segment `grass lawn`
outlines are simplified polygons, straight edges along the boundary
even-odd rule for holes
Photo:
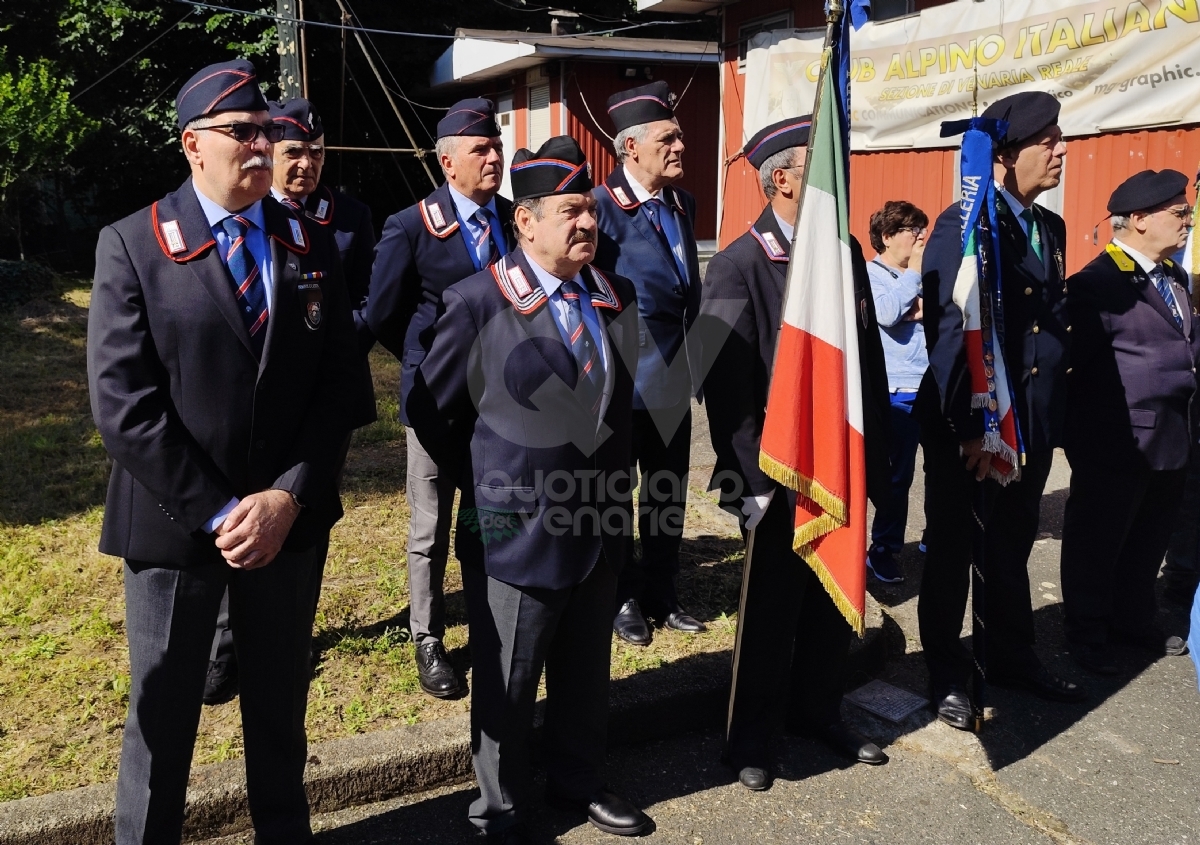
[[[108,471],[106,455],[91,420],[87,394],[85,348],[89,284],[59,279],[55,293],[0,314],[0,801],[115,779],[129,684],[120,561],[96,552]],[[431,719],[467,710],[468,700],[438,701],[420,693],[408,628],[404,433],[397,420],[398,365],[390,355],[378,349],[371,358],[381,420],[356,434],[344,478],[345,517],[334,530],[315,634],[319,658],[311,689],[307,721],[310,743]],[[613,643],[613,675],[620,677],[692,654],[731,649],[741,572],[740,542],[707,510],[690,506],[679,589],[692,613],[711,624],[705,635],[658,632],[652,647],[639,649]],[[237,702],[203,710],[194,763],[201,764],[239,757],[243,751]],[[447,578],[449,628],[445,642],[456,665],[469,669],[465,610],[457,564],[452,560]]]

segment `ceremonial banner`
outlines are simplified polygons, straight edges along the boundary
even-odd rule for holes
[[[1194,95],[1200,80],[1200,0],[990,0],[984,3],[950,3],[893,21],[868,24],[851,34],[854,102],[851,118],[852,146],[855,150],[907,149],[948,146],[937,134],[940,120],[971,117],[977,95],[979,113],[998,98],[1024,90],[1048,91],[1062,102],[1060,126],[1069,137],[1109,131],[1200,122],[1200,98]],[[807,113],[815,97],[821,44],[819,33],[787,30],[759,34],[751,40],[747,57],[744,130],[746,138],[771,121]]]
[[[838,60],[832,48],[822,59],[829,65],[812,129],[813,136],[800,215],[797,221],[783,302],[783,319],[778,341],[761,442],[760,466],[766,474],[798,492],[793,547],[815,572],[847,620],[860,635],[864,632],[866,529],[867,506],[862,402],[855,298],[850,254],[848,213],[849,195],[845,134],[834,78]]]

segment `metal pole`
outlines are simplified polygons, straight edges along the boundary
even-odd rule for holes
[[[341,33],[341,79],[338,128],[338,139],[341,144],[345,144],[344,129],[345,91],[347,61],[347,46],[345,26],[348,22],[348,17],[343,9],[341,22],[343,26]],[[343,170],[344,156],[338,156],[338,184],[343,186]]]
[[[279,81],[281,98],[284,102],[302,96],[300,59],[297,47],[298,34],[296,0],[277,0],[277,16],[278,50],[280,57],[280,76]]]
[[[420,148],[410,130],[378,69],[359,32],[354,29],[354,36],[359,45],[396,116],[402,127],[413,149],[418,151]],[[435,188],[439,185],[423,155],[417,155],[419,160],[429,179],[432,186]],[[344,14],[349,14],[342,0],[336,0]]]
[[[325,151],[348,152],[396,153],[419,153],[423,151],[410,148],[374,147],[361,147],[347,146],[325,145]]]
[[[306,37],[306,27],[301,23],[299,26],[299,36],[301,67],[301,85],[302,95],[305,99],[309,99],[308,68],[308,63]],[[303,0],[297,0],[298,6],[298,19],[302,22],[304,21],[304,5]]]
[[[972,512],[974,523],[972,527],[973,539],[973,549],[971,573],[972,609],[972,634],[974,725],[974,733],[981,733],[984,722],[986,687],[986,559],[985,550],[987,498],[986,480],[977,481]]]

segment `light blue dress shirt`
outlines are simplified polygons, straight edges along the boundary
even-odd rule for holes
[[[563,282],[539,266],[531,257],[527,256],[531,269],[548,298],[556,324],[567,347],[571,348],[567,319],[569,304],[563,299],[560,289]],[[600,322],[590,298],[586,284],[582,280],[581,274],[577,274],[572,280],[581,290],[580,302],[583,321],[597,344],[601,365],[606,373],[608,366],[607,347]]]
[[[496,255],[503,256],[507,251],[502,232],[498,230],[501,225],[493,196],[486,205],[481,206],[459,192],[453,186],[447,185],[450,195],[455,206],[456,214],[461,225],[460,230],[477,271],[483,269],[478,249],[476,245],[484,229],[475,216],[480,208],[486,208],[492,214],[492,228],[491,233],[492,247]]]
[[[625,177],[638,202],[643,204],[654,198],[660,201],[660,210],[667,213],[659,213],[659,219],[674,258],[681,277],[687,285],[691,281],[688,277],[686,254],[684,250],[681,232],[674,207],[666,202],[661,189],[653,195],[643,187],[629,171],[628,168],[624,168]]]

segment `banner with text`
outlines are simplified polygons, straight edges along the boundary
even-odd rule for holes
[[[1044,90],[1062,101],[1061,128],[1070,137],[1107,131],[1200,123],[1200,0],[1008,0],[1002,3],[953,3],[890,22],[868,24],[852,34],[852,148],[859,151],[949,146],[939,134],[941,120],[968,117],[1000,98],[1022,90]],[[812,112],[824,30],[784,30],[760,33],[750,40],[746,64],[745,139],[772,121]]]

